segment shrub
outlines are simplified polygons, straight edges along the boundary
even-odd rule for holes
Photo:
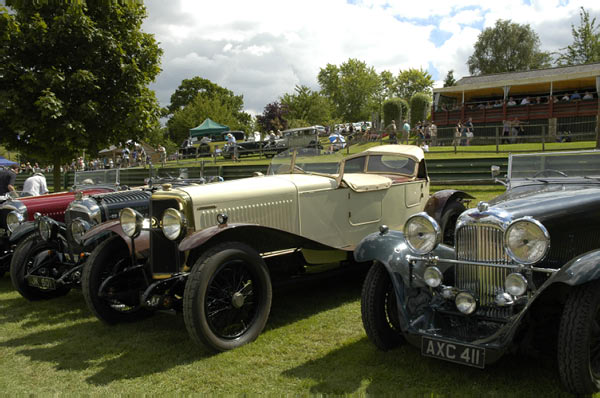
[[[383,111],[384,127],[390,124],[392,120],[395,120],[397,127],[401,123],[403,115],[401,101],[403,101],[399,98],[393,98],[386,100],[383,104]]]
[[[417,121],[426,121],[431,102],[431,96],[425,93],[416,93],[411,97],[410,102],[410,107],[411,111],[410,116],[410,121],[411,127],[416,125]]]

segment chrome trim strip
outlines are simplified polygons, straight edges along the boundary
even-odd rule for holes
[[[419,256],[407,255],[405,259],[409,262],[422,261],[434,263],[448,263],[458,265],[470,265],[490,267],[503,268],[519,270],[529,270],[537,272],[542,272],[552,274],[558,271],[557,269],[548,269],[516,264],[513,265],[509,264],[496,264],[481,262],[465,260],[442,259],[437,256]]]

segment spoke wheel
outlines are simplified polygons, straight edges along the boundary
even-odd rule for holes
[[[264,328],[270,311],[272,292],[269,274],[263,260],[255,250],[244,244],[235,242],[215,246],[198,259],[187,281],[184,296],[184,319],[190,336],[197,342],[203,344],[216,351],[222,351],[232,349],[255,340]]]
[[[560,324],[558,339],[558,354],[557,359],[560,377],[564,387],[570,392],[576,394],[590,394],[600,391],[600,281],[594,281],[574,288],[570,293],[565,304]]]
[[[130,265],[131,261],[128,248],[121,237],[115,236],[104,241],[93,250],[84,267],[82,275],[82,291],[87,304],[90,309],[99,319],[108,324],[134,321],[148,317],[152,312],[142,307],[140,301],[140,297],[146,286],[143,276],[140,272],[115,280],[107,290],[110,296],[100,297],[99,291],[102,284],[107,278],[121,271]]]
[[[16,248],[11,260],[10,269],[10,274],[13,285],[20,294],[25,298],[31,301],[49,299],[62,296],[66,294],[70,291],[70,287],[64,286],[59,286],[54,290],[48,290],[35,287],[28,284],[25,276],[35,268],[38,268],[38,272],[34,272],[33,275],[43,276],[47,276],[48,270],[52,268],[53,262],[53,256],[47,253],[54,249],[52,245],[38,237],[36,234],[32,234],[20,242]],[[45,270],[44,274],[41,270]]]
[[[388,350],[397,346],[404,341],[400,331],[399,318],[397,303],[395,292],[391,279],[387,270],[381,263],[375,263],[370,269],[365,279],[362,290],[361,297],[361,312],[363,324],[368,337],[380,350]]]

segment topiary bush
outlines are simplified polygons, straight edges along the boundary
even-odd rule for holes
[[[410,121],[411,127],[415,126],[418,121],[426,121],[432,99],[430,95],[423,93],[416,93],[411,97],[410,102]]]
[[[386,100],[383,104],[383,116],[384,120],[383,127],[388,126],[392,120],[395,120],[396,126],[400,125],[403,117],[401,101],[403,101],[399,98],[393,98]]]

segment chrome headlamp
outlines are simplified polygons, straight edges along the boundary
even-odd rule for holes
[[[404,234],[409,247],[416,253],[420,255],[427,254],[437,247],[441,240],[441,229],[435,220],[424,212],[411,216],[406,222],[404,228]]]
[[[170,207],[169,209],[165,210],[162,217],[161,227],[164,235],[170,240],[174,240],[178,239],[182,235],[185,230],[186,222],[185,216],[179,211]]]
[[[47,217],[41,217],[37,219],[38,227],[38,232],[40,236],[44,241],[48,241],[51,239],[52,235],[52,229],[53,225],[52,224]]]
[[[9,231],[10,232],[14,232],[15,228],[25,221],[25,218],[23,214],[17,211],[14,210],[7,214],[6,221],[7,227]]]
[[[526,217],[513,221],[508,227],[504,234],[504,240],[506,249],[509,256],[517,262],[523,264],[533,264],[542,260],[546,255],[550,246],[550,237],[546,228],[538,221],[530,217]]]
[[[131,208],[125,208],[121,210],[119,215],[121,227],[126,236],[133,238],[137,237],[141,232],[144,219],[143,215]]]
[[[70,226],[70,231],[72,237],[78,245],[82,243],[84,234],[91,228],[90,224],[84,220],[78,218],[73,220]]]

